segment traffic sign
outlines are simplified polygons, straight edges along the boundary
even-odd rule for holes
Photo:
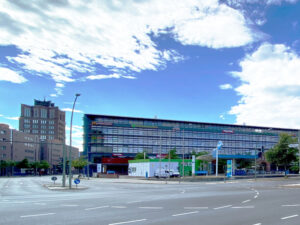
[[[74,182],[76,185],[80,183],[80,179],[75,179]]]
[[[220,140],[217,145],[217,150],[220,150],[223,144],[222,140],[221,142]]]
[[[51,179],[54,183],[55,184],[56,179],[57,181],[57,177],[53,176],[52,178],[51,176]]]

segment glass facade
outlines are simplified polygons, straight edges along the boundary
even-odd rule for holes
[[[194,122],[139,118],[122,117],[116,116],[94,115],[85,114],[84,117],[84,154],[115,153],[134,154],[145,151],[154,155],[161,153],[166,155],[170,149],[176,148],[177,154],[187,154],[204,151],[210,152],[216,147],[219,140],[223,141],[223,145],[220,154],[235,155],[251,155],[255,154],[255,150],[263,148],[266,150],[274,146],[278,141],[280,132],[289,133],[296,136],[298,130],[292,129],[288,129],[248,126]]]

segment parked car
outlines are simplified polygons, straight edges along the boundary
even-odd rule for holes
[[[179,171],[170,170],[162,169],[161,170],[157,169],[154,174],[155,177],[157,178],[161,177],[162,178],[175,177],[179,177],[180,175]]]

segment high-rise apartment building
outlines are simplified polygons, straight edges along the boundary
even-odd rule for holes
[[[21,131],[39,136],[40,140],[52,140],[56,139],[61,141],[65,140],[65,112],[61,110],[50,101],[45,101],[34,100],[34,106],[27,105],[23,104],[21,106],[21,115],[19,121],[19,130]]]

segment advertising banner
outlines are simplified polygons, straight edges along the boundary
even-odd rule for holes
[[[227,177],[232,177],[232,160],[227,160]]]

